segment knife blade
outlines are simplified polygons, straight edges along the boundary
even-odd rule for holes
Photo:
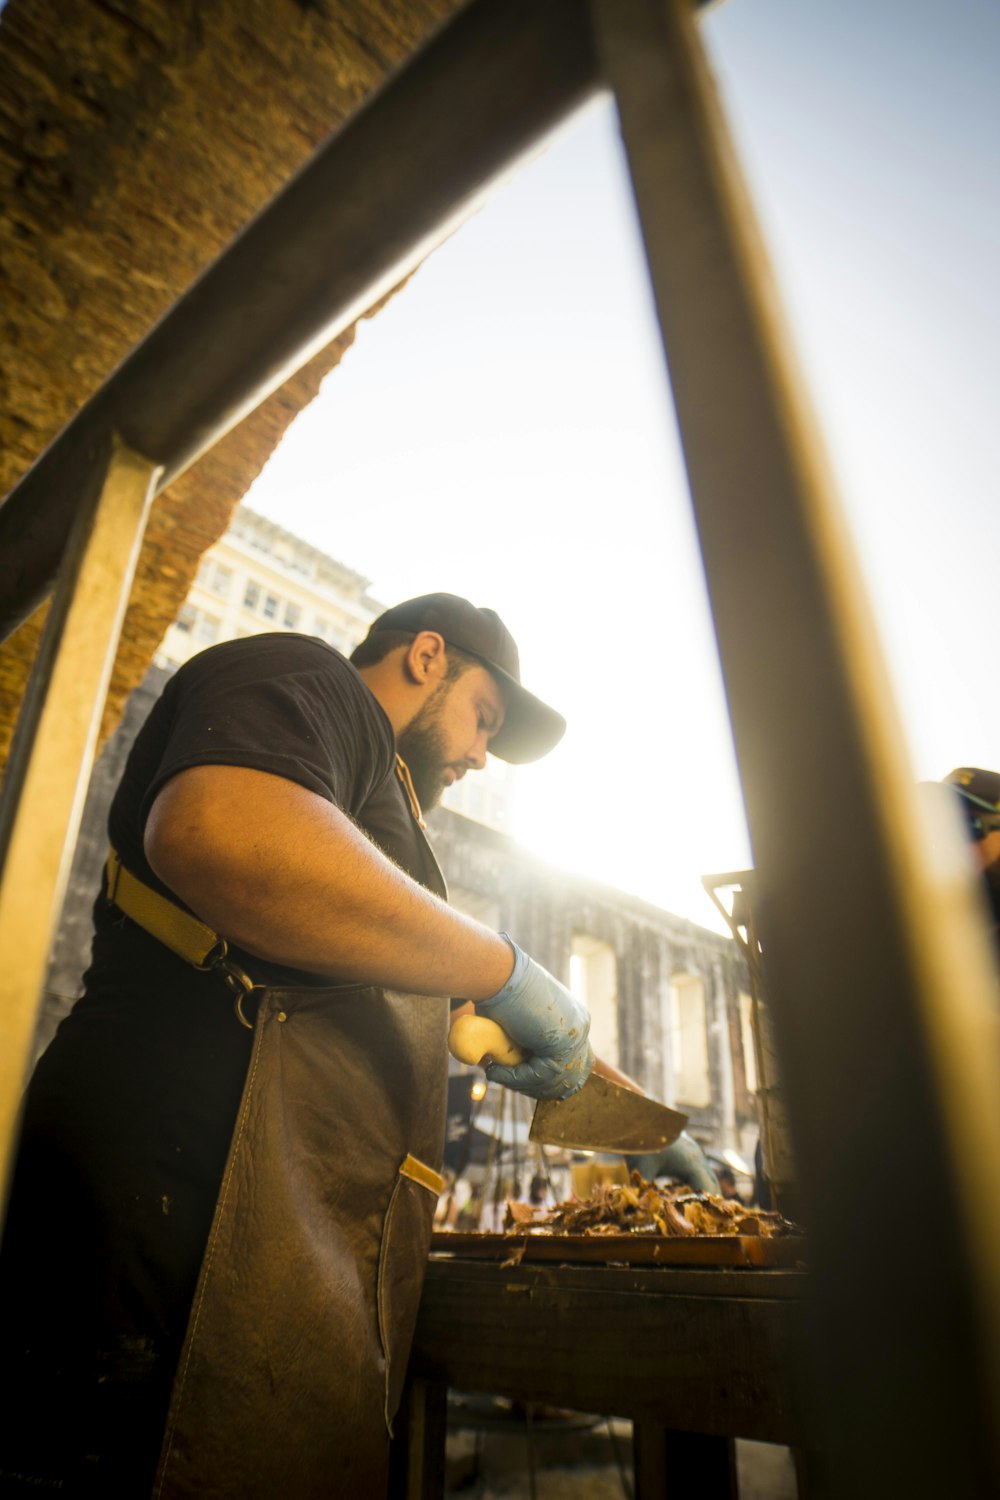
[[[583,1150],[604,1150],[628,1154],[645,1154],[658,1151],[678,1138],[689,1117],[600,1075],[595,1069],[581,1089],[565,1100],[538,1100],[528,1137],[535,1142]],[[478,1066],[491,1059],[512,1067],[527,1057],[496,1022],[482,1016],[466,1015],[456,1018],[449,1033],[448,1048],[458,1060]]]

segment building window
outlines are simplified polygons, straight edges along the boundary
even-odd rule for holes
[[[698,1107],[711,1104],[711,1096],[704,982],[697,975],[679,974],[671,979],[669,1005],[669,1064],[672,1076],[673,1097],[679,1102]]]
[[[264,598],[262,609],[263,616],[268,619],[272,620],[276,618],[279,610],[279,601],[277,597],[271,594],[266,594]]]
[[[591,1016],[590,1042],[596,1054],[609,1062],[617,1064],[619,1056],[617,967],[616,953],[611,945],[587,934],[575,934],[572,939],[570,962],[570,989],[589,1009]]]
[[[232,569],[209,557],[204,557],[198,571],[197,578],[201,585],[221,598],[228,598],[233,576]]]
[[[257,610],[261,594],[261,586],[253,580],[249,580],[246,585],[244,593],[244,607],[250,610]]]
[[[753,1018],[753,1005],[751,996],[741,992],[739,996],[739,1007],[743,1061],[746,1086],[749,1092],[754,1093],[758,1090],[758,1078],[756,1052],[754,1044]]]
[[[298,604],[287,602],[284,609],[284,625],[291,630],[297,630],[300,622],[302,613],[301,608]]]
[[[219,638],[221,627],[221,620],[189,604],[183,604],[175,623],[178,630],[184,633],[192,635],[194,639],[203,644],[211,644]]]
[[[195,632],[195,638],[205,644],[211,644],[218,640],[220,632],[221,623],[219,619],[206,613],[200,611]]]

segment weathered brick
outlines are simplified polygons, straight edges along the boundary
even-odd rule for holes
[[[360,101],[456,7],[456,0],[212,0],[9,0],[0,30],[0,262],[4,287],[2,398],[0,405],[0,494],[6,494],[82,404],[202,270]],[[142,677],[167,624],[176,614],[203,551],[223,533],[235,507],[294,418],[353,340],[348,330],[155,502],[112,681],[102,739],[119,719],[125,698]],[[38,636],[38,621],[30,621],[0,649],[0,766],[4,760]]]

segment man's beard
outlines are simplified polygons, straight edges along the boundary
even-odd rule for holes
[[[417,798],[423,811],[427,811],[437,805],[445,788],[444,772],[448,764],[445,753],[443,736],[440,726],[441,710],[450,687],[447,681],[438,685],[434,694],[422,707],[414,719],[398,736],[398,749],[409,770]]]

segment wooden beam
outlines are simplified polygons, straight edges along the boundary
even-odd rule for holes
[[[82,514],[68,544],[56,594],[23,706],[0,808],[0,1109],[0,1202],[5,1199],[20,1099],[33,1040],[46,965],[93,762],[99,723],[158,467],[114,439],[97,502],[90,514]]]
[[[1000,1197],[1000,1071],[996,969],[956,831],[953,871],[933,868],[875,631],[819,440],[780,315],[766,258],[688,7],[682,0],[593,0],[601,54],[615,93],[639,211],[706,572],[755,859],[759,927],[809,1235],[813,1304],[813,1385],[836,1492],[853,1498],[1000,1492]],[[935,1231],[893,1249],[885,1218],[886,1203],[924,1202],[932,1184]]]

